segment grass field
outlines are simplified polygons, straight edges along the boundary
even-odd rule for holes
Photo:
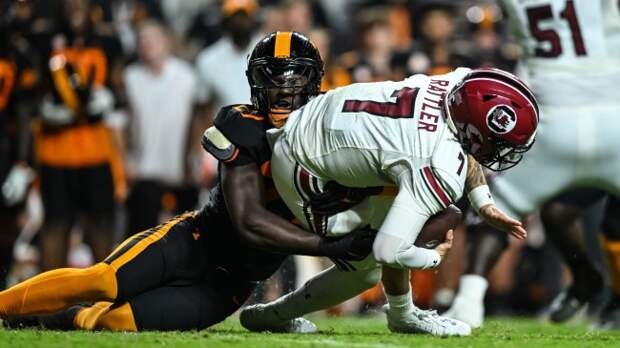
[[[18,331],[8,331],[0,329],[0,347],[60,347],[64,348],[77,347],[83,348],[116,347],[138,348],[145,347],[206,347],[210,348],[227,347],[261,348],[300,347],[390,348],[411,347],[516,347],[520,348],[557,347],[620,347],[620,332],[592,332],[584,325],[554,325],[530,319],[494,319],[488,321],[483,329],[475,331],[471,337],[461,338],[438,338],[421,335],[412,335],[392,334],[388,332],[382,318],[332,318],[315,320],[323,332],[318,334],[302,335],[286,334],[250,333],[240,327],[236,318],[232,318],[206,331],[185,333],[116,333],[60,332],[28,330]]]

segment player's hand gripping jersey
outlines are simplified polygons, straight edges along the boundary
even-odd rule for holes
[[[538,101],[545,106],[564,106],[590,104],[594,97],[598,104],[616,100],[618,96],[616,85],[620,77],[620,16],[617,0],[500,0],[500,4],[504,7],[513,30],[526,55],[523,61],[526,73],[522,76],[536,93]]]
[[[279,192],[294,214],[308,227],[320,233],[336,226],[313,212],[310,201],[325,190],[330,181],[344,186],[362,188],[381,186],[396,186],[398,193],[395,198],[382,196],[371,198],[377,201],[366,205],[371,209],[357,223],[371,223],[380,227],[374,249],[377,261],[412,268],[426,268],[438,265],[439,257],[436,251],[414,247],[413,243],[426,220],[460,198],[463,192],[468,159],[457,140],[453,126],[445,118],[441,104],[442,98],[471,70],[462,68],[448,74],[435,76],[415,75],[403,81],[357,84],[337,89],[314,99],[300,109],[292,113],[285,127],[272,135],[277,138],[272,159],[272,174]]]

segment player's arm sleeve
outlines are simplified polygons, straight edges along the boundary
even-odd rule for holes
[[[418,171],[407,170],[399,174],[396,180],[399,185],[399,191],[379,231],[373,247],[374,256],[378,262],[401,268],[426,269],[436,267],[440,261],[440,255],[434,250],[416,247],[414,243],[423,226],[429,217],[441,211],[458,199],[460,196],[457,182],[441,177],[431,166],[422,168]]]

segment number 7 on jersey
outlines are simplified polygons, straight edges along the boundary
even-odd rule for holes
[[[375,116],[395,118],[412,118],[413,114],[415,102],[419,88],[404,87],[404,88],[394,91],[391,96],[392,98],[396,97],[396,102],[381,102],[369,100],[346,100],[343,106],[342,112],[364,112]]]

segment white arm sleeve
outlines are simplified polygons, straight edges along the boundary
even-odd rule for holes
[[[405,268],[426,269],[436,267],[440,261],[440,256],[436,251],[417,247],[413,245],[417,237],[428,218],[444,209],[457,198],[454,194],[455,190],[450,189],[446,182],[440,180],[436,173],[429,168],[426,172],[424,168],[418,171],[406,170],[398,175],[399,192],[394,201],[377,236],[373,246],[373,251],[378,262],[397,267]]]
[[[409,200],[408,193],[401,189],[388,213],[386,218],[378,233],[373,246],[373,250],[375,258],[378,262],[396,267],[403,268],[428,269],[438,265],[440,261],[439,255],[435,250],[420,248],[412,245],[429,216],[416,210]]]

